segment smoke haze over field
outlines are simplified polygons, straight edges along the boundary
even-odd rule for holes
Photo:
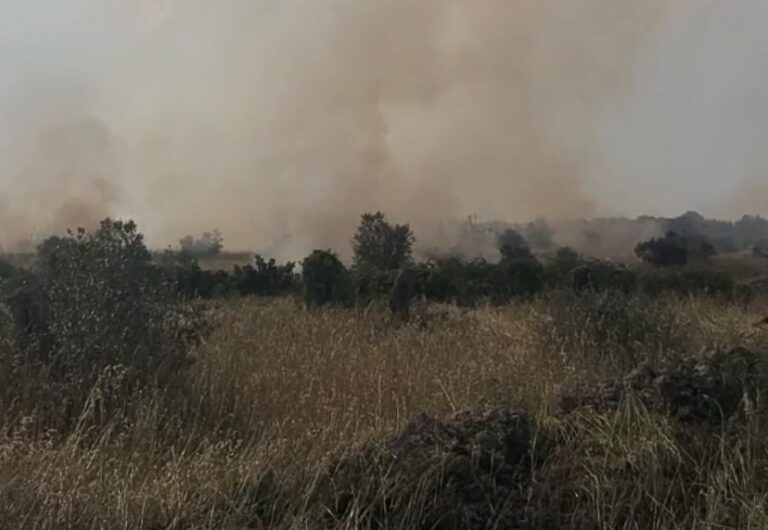
[[[541,215],[559,218],[620,213],[676,214],[692,208],[725,215],[768,212],[763,179],[768,160],[762,151],[768,134],[768,81],[763,26],[768,6],[759,0],[726,3],[709,0],[421,0],[176,0],[5,0],[0,11],[0,185],[0,216],[5,242],[75,224],[89,224],[108,214],[134,217],[154,245],[170,244],[185,234],[220,227],[230,248],[270,248],[277,257],[295,258],[318,246],[346,250],[361,211],[381,209],[397,222],[412,222],[422,242],[437,246],[453,238],[451,220],[474,214],[487,219],[525,220]]]

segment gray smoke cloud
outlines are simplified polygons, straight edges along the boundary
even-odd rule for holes
[[[153,245],[167,245],[182,235],[219,227],[232,248],[267,248],[278,257],[295,258],[318,246],[346,250],[361,211],[381,209],[396,221],[412,223],[424,245],[432,247],[453,241],[456,220],[474,214],[486,219],[572,218],[632,207],[654,209],[620,184],[640,180],[652,164],[624,164],[621,152],[637,163],[651,144],[636,136],[616,133],[660,99],[637,80],[644,75],[665,77],[667,71],[646,73],[662,42],[690,42],[692,38],[674,25],[698,9],[692,0],[514,0],[312,0],[165,0],[68,0],[7,0],[0,8],[0,58],[7,66],[0,75],[0,217],[4,241],[73,224],[88,224],[107,214],[135,217]]]

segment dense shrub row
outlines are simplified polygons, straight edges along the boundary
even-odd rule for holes
[[[210,298],[226,295],[248,295],[277,296],[302,291],[308,308],[329,304],[365,305],[376,299],[388,299],[394,312],[407,317],[410,300],[417,299],[468,306],[484,303],[500,304],[554,290],[571,290],[577,293],[612,291],[658,296],[666,294],[732,296],[737,292],[735,281],[726,274],[708,269],[703,263],[689,264],[688,257],[696,255],[699,262],[707,256],[700,256],[688,248],[687,240],[672,233],[661,239],[653,239],[638,246],[638,255],[655,268],[633,268],[603,260],[585,259],[569,248],[562,248],[543,263],[531,253],[525,238],[513,230],[502,231],[497,237],[498,261],[492,262],[483,258],[465,259],[455,256],[436,257],[420,262],[413,260],[412,247],[415,238],[408,225],[391,225],[382,213],[364,214],[352,241],[354,253],[353,265],[349,270],[332,250],[316,250],[302,262],[302,275],[297,274],[293,263],[279,265],[274,260],[266,261],[257,255],[253,265],[234,268],[232,272],[202,270],[189,252],[169,253],[163,259],[165,269],[174,278],[180,293],[189,298]]]
[[[355,259],[350,269],[331,250],[317,250],[301,262],[301,274],[294,263],[280,264],[257,255],[250,265],[234,267],[232,271],[204,271],[189,252],[166,253],[154,260],[134,223],[106,220],[93,232],[79,230],[64,237],[51,237],[38,247],[36,267],[27,271],[0,261],[0,296],[6,310],[7,344],[2,344],[1,378],[7,395],[34,397],[36,391],[53,397],[57,415],[67,418],[84,407],[96,387],[108,388],[99,399],[100,407],[108,407],[107,395],[117,395],[143,388],[176,382],[190,360],[191,349],[207,333],[201,305],[194,300],[228,296],[281,296],[302,294],[306,307],[365,305],[376,300],[388,300],[393,315],[407,320],[412,301],[419,300],[468,306],[487,303],[498,305],[552,293],[566,293],[579,299],[603,292],[607,295],[585,299],[595,302],[582,310],[600,341],[629,348],[643,335],[621,334],[623,329],[639,329],[614,320],[637,321],[638,317],[625,302],[637,296],[654,297],[666,294],[732,297],[738,292],[735,282],[728,275],[697,267],[630,268],[605,261],[585,259],[569,249],[561,249],[544,262],[534,257],[521,236],[509,230],[498,237],[499,261],[442,257],[416,262],[412,256],[413,236],[408,225],[390,226],[382,214],[366,215],[354,239]],[[13,389],[13,381],[37,381],[36,388]],[[575,299],[563,306],[581,307]],[[602,330],[610,330],[611,336],[602,337]]]
[[[228,295],[243,295],[278,296],[303,292],[307,306],[368,304],[372,301],[392,297],[396,284],[403,286],[410,297],[435,302],[471,306],[483,303],[503,304],[515,299],[524,299],[548,291],[565,289],[579,293],[615,290],[628,294],[640,293],[655,297],[670,294],[686,296],[697,295],[731,297],[739,293],[735,280],[727,274],[701,266],[667,267],[660,269],[635,268],[603,260],[581,258],[569,249],[561,249],[554,258],[543,262],[531,255],[506,258],[494,263],[481,258],[465,260],[455,257],[433,258],[425,261],[408,263],[399,268],[386,270],[368,266],[347,268],[335,253],[329,250],[317,250],[302,262],[302,274],[295,272],[295,263],[281,265],[257,256],[254,265],[234,268],[231,272],[202,270],[196,262],[176,263],[168,269],[175,280],[180,293],[189,298],[212,298]]]
[[[195,258],[184,252],[175,253],[170,251],[161,256],[158,263],[166,276],[174,283],[179,294],[186,298],[193,298],[209,299],[224,296],[239,295],[246,296],[250,295],[273,296],[289,294],[299,287],[299,278],[295,271],[295,263],[278,264],[273,258],[268,260],[256,254],[252,263],[244,266],[235,266],[232,271],[202,269]]]

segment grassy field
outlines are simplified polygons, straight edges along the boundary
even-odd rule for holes
[[[670,419],[629,403],[613,413],[581,412],[563,416],[553,407],[560,393],[627,372],[635,356],[652,357],[671,353],[692,354],[737,345],[768,352],[768,330],[752,325],[764,315],[766,306],[756,303],[748,306],[696,299],[645,302],[641,310],[656,316],[644,324],[642,344],[599,333],[582,308],[569,307],[556,300],[521,303],[502,308],[421,307],[409,325],[393,324],[383,309],[307,311],[291,300],[267,301],[253,300],[223,301],[209,308],[216,330],[198,352],[184,389],[136,398],[108,421],[96,420],[86,410],[77,429],[64,437],[42,430],[33,413],[23,417],[6,415],[0,440],[0,528],[57,529],[61,528],[200,529],[362,527],[361,519],[330,520],[320,492],[330,461],[400,430],[420,412],[442,419],[462,410],[492,407],[522,410],[535,419],[537,436],[559,440],[550,465],[541,468],[528,494],[531,528],[765,528],[768,524],[768,443],[760,421],[752,420],[736,435],[709,436],[706,449],[679,435]],[[414,515],[428,499],[415,499],[407,513],[394,515],[384,527],[418,529]],[[641,463],[631,481],[616,472],[630,462]],[[691,476],[669,476],[669,461]],[[536,513],[546,514],[548,523],[536,523]],[[681,487],[688,506],[680,510]]]

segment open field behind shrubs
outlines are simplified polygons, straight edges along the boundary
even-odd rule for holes
[[[100,401],[94,392],[76,427],[65,433],[45,430],[32,405],[6,399],[0,446],[0,528],[242,529],[247,528],[451,528],[475,519],[434,518],[440,493],[460,491],[425,471],[418,479],[404,471],[394,475],[365,455],[393,450],[386,440],[423,413],[439,422],[461,411],[515,410],[530,418],[530,451],[526,452],[525,476],[510,490],[506,512],[489,500],[490,514],[477,528],[765,528],[768,523],[768,449],[763,422],[758,415],[723,431],[686,425],[628,398],[614,411],[581,410],[566,415],[557,409],[559,396],[626,373],[641,359],[694,355],[741,346],[756,352],[768,353],[768,330],[753,325],[766,314],[758,300],[748,305],[703,299],[643,299],[599,300],[595,294],[564,300],[554,295],[536,300],[470,310],[438,305],[417,306],[410,323],[394,323],[384,308],[307,310],[290,299],[219,300],[206,308],[215,331],[195,351],[185,386],[135,394],[106,419],[94,413]],[[614,303],[624,308],[605,322],[603,304]],[[434,432],[453,432],[450,423],[437,425]]]

